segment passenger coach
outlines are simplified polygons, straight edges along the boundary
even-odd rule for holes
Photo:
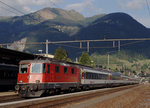
[[[16,85],[17,81],[17,76],[19,67],[15,65],[7,64],[0,64],[0,91],[9,90],[13,90],[15,85]]]

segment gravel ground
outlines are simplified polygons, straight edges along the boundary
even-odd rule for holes
[[[141,85],[140,87],[135,89],[131,91],[126,93],[119,96],[117,96],[111,99],[106,100],[102,102],[95,104],[91,106],[85,108],[150,108],[150,84],[143,84],[145,85]]]
[[[81,101],[75,104],[66,106],[64,107],[60,107],[63,108],[150,108],[150,84],[145,84],[138,86],[139,87],[129,89],[122,91],[121,91],[107,95],[108,96],[101,96],[97,98],[93,99],[90,99],[86,101],[81,102]]]
[[[13,91],[11,92],[0,92],[0,98],[3,96],[16,95],[18,94]]]
[[[144,85],[137,86],[133,88],[128,89],[117,92],[112,93],[99,96],[92,98],[86,99],[88,100],[82,100],[81,102],[81,100],[72,104],[68,103],[68,105],[64,105],[63,107],[63,105],[59,107],[54,107],[57,108],[150,108],[150,84],[142,84]]]

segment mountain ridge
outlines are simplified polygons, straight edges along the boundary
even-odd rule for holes
[[[79,40],[82,39],[90,39],[92,38],[97,39],[101,39],[108,38],[106,39],[113,38],[122,38],[121,36],[128,38],[134,38],[132,37],[139,38],[142,33],[139,32],[141,32],[145,33],[145,31],[147,35],[149,34],[149,28],[146,28],[145,26],[138,22],[130,16],[128,14],[122,13],[118,12],[120,13],[112,13],[104,16],[100,18],[99,18],[90,24],[89,26],[82,29],[78,32],[77,36]],[[97,36],[93,37],[87,37],[86,34],[92,35],[93,33],[97,35]],[[98,38],[98,34],[100,34],[99,36]],[[145,36],[147,37],[144,38],[148,37],[150,36]],[[119,36],[116,35],[119,34]],[[102,36],[100,36],[101,35],[102,33]],[[120,32],[122,33],[119,33]]]
[[[11,17],[7,19],[0,20],[0,37],[1,43],[6,43],[15,41],[20,40],[24,38],[27,38],[27,42],[39,42],[44,41],[47,39],[50,41],[80,40],[84,40],[93,39],[91,40],[102,39],[129,38],[145,38],[149,37],[150,33],[150,29],[144,26],[138,22],[128,14],[117,12],[119,13],[103,14],[94,16],[89,18],[85,18],[84,16],[77,12],[73,10],[70,11],[56,8],[45,8],[43,9],[27,15]],[[37,52],[39,48],[45,50],[44,46],[40,46],[40,47],[28,45],[25,47],[25,51],[29,51],[34,53],[38,53]],[[138,47],[142,49],[144,53],[150,54],[149,47],[145,47],[150,44],[149,42],[147,42],[143,44],[136,45],[134,46]],[[65,47],[68,51],[70,55],[74,56],[78,56],[80,54],[76,54],[76,52],[86,51],[84,50],[78,49],[72,50],[71,48]],[[113,43],[109,43],[105,42],[107,43],[90,43],[91,47],[94,46],[109,46]],[[52,53],[54,53],[56,48],[59,46],[55,45],[51,45],[51,48],[48,50]],[[105,50],[97,49],[90,49],[90,53],[97,52],[102,52]],[[134,47],[129,47],[129,46],[124,49],[127,50],[129,49],[134,51],[139,50]],[[79,44],[71,44],[76,46]],[[82,44],[85,46],[87,45]],[[108,50],[104,51],[107,52]]]

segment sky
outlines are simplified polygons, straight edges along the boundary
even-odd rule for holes
[[[149,28],[150,28],[150,9],[147,7],[150,6],[150,0],[4,0],[0,0],[0,16],[18,16],[23,15],[22,13],[26,14],[39,10],[46,7],[57,8],[66,9],[64,10],[69,10],[73,9],[80,13],[86,17],[95,16],[93,15],[102,14],[107,14],[117,12],[122,12],[126,13],[130,15],[135,19],[141,23],[145,26]],[[12,7],[13,7],[22,12],[20,13],[5,5],[3,3],[7,4]],[[146,1],[147,1],[149,5],[147,6],[147,5]]]

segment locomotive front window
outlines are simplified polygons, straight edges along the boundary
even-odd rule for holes
[[[41,70],[42,65],[40,64],[35,64],[37,63],[30,65],[32,66],[31,69],[31,73],[41,73],[42,68]]]
[[[20,67],[20,73],[27,73],[28,71],[28,64],[21,64]]]

